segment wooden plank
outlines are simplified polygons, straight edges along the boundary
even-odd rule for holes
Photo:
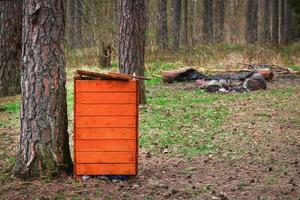
[[[118,93],[104,92],[92,92],[94,93],[86,92],[77,92],[76,96],[76,100],[78,104],[126,104],[130,103],[134,104],[136,103],[135,92]]]
[[[136,157],[135,152],[76,152],[77,162],[78,163],[96,163],[100,164],[107,163],[135,163]]]
[[[135,164],[77,164],[76,167],[76,174],[79,175],[136,175],[136,169]]]
[[[122,76],[120,76],[120,75],[116,73],[108,74],[96,72],[87,71],[83,70],[77,70],[77,74],[86,76],[99,78],[104,79],[110,79],[123,80],[127,81],[132,79],[132,77]]]
[[[76,128],[75,131],[76,132],[75,137],[77,139],[136,139],[137,137],[137,135],[136,128]]]
[[[136,117],[134,116],[75,116],[76,123],[76,127],[86,127],[84,128],[93,127],[136,127]]]
[[[77,140],[76,143],[76,150],[77,152],[90,151],[104,151],[108,152],[121,151],[135,151],[136,149],[136,141],[134,140]]]
[[[152,80],[150,78],[146,77],[133,75],[123,74],[113,72],[109,72],[109,75],[114,75],[118,77],[127,78],[133,79],[131,78],[133,78],[141,80]]]
[[[132,92],[136,91],[136,81],[132,80],[133,81],[123,81],[103,80],[76,80],[76,91],[79,92]]]
[[[137,111],[136,110],[136,105],[134,104],[89,104],[77,104],[76,107],[76,111],[75,115],[113,115],[118,115],[122,116],[131,115],[136,115]]]

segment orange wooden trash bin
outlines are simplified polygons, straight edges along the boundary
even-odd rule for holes
[[[138,81],[133,79],[128,81],[114,80],[87,80],[75,79],[74,83],[74,169],[75,175],[137,175],[138,165]]]

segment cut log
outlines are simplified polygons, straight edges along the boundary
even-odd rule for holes
[[[163,81],[166,82],[170,83],[174,81],[178,81],[178,82],[196,80],[201,79],[205,79],[206,77],[207,76],[190,67],[186,67],[184,68],[178,69],[176,70],[164,71],[162,75]]]

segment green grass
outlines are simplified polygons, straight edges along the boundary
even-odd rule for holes
[[[3,111],[11,113],[18,113],[20,109],[20,103],[19,101],[15,101],[15,102],[8,103],[0,105],[0,112],[2,111],[3,113]]]

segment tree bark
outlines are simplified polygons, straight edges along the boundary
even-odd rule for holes
[[[213,1],[211,0],[204,0],[204,4],[203,19],[203,42],[206,43],[211,43],[214,41],[213,18]]]
[[[268,43],[270,42],[270,0],[264,0],[263,5],[263,11],[264,9],[263,18],[263,23],[262,40],[263,42]]]
[[[173,39],[172,46],[173,50],[176,51],[179,49],[180,32],[181,30],[181,0],[173,0],[173,25],[172,30],[173,36],[172,41]]]
[[[188,0],[183,0],[183,23],[182,38],[182,44],[186,46],[188,43],[188,13],[189,15],[188,10]]]
[[[216,3],[216,21],[215,19],[216,23],[215,36],[215,41],[218,42],[223,42],[224,38],[224,25],[225,7],[225,1],[223,0],[217,0]]]
[[[247,3],[246,21],[246,41],[249,43],[253,43],[257,42],[257,38],[258,14],[258,0],[248,0]]]
[[[278,44],[279,38],[279,33],[278,35],[279,31],[279,0],[275,0],[271,1],[272,3],[272,27],[271,40],[273,44]]]
[[[21,36],[22,24],[21,26],[22,18],[22,0],[14,0],[12,1],[0,1],[0,97],[14,95],[20,93],[20,70],[21,48]]]
[[[280,3],[280,30],[279,28],[280,34],[280,43],[284,43],[285,40],[284,35],[284,29],[285,23],[284,25],[285,19],[284,21],[285,16],[284,18],[285,14],[285,4],[284,0],[281,0]]]
[[[291,25],[292,15],[291,6],[288,0],[284,0],[284,18],[283,35],[283,44],[288,44],[291,40],[292,33],[291,32]]]
[[[23,178],[46,177],[58,175],[62,173],[71,173],[73,165],[70,155],[69,144],[69,136],[67,130],[68,125],[67,114],[66,91],[65,87],[66,81],[64,50],[65,21],[64,20],[64,0],[51,0],[47,1],[39,0],[24,0],[23,9],[23,22],[21,76],[22,99],[21,112],[21,127],[19,151],[17,157],[13,170],[14,174],[18,177]]]
[[[157,8],[158,12],[157,19],[157,42],[159,46],[159,47],[164,49],[168,48],[168,26],[167,7],[167,0],[158,0],[157,3]]]
[[[75,18],[75,28],[74,26],[76,46],[77,48],[81,48],[82,46],[83,41],[81,40],[83,39],[82,32],[82,23],[83,13],[83,9],[82,0],[76,0]]]
[[[145,31],[146,27],[145,18],[145,0],[120,0],[120,11],[119,34],[119,69],[120,73],[132,75],[134,73],[139,76],[144,76],[144,63],[145,41]],[[141,105],[146,103],[145,90],[145,86],[143,81],[139,81],[139,97]]]

